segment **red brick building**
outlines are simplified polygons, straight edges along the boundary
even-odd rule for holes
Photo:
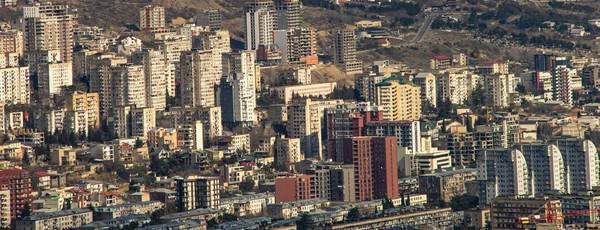
[[[315,184],[314,175],[292,174],[279,174],[275,180],[275,203],[282,203],[315,198]]]
[[[19,218],[26,206],[27,202],[30,208],[32,204],[32,187],[31,180],[29,172],[24,170],[18,169],[9,169],[0,171],[0,189],[5,189],[10,190],[11,219]]]
[[[353,164],[356,184],[356,200],[361,201],[388,198],[394,198],[399,196],[398,187],[398,178],[396,137],[351,137],[343,139],[343,158],[344,164]]]
[[[383,120],[383,111],[380,107],[372,106],[367,103],[360,103],[356,104],[348,104],[340,105],[334,109],[327,109],[326,112],[327,136],[328,144],[329,158],[335,161],[342,161],[342,153],[338,153],[337,151],[341,145],[342,139],[347,137],[366,136],[367,132],[366,125],[370,122]]]

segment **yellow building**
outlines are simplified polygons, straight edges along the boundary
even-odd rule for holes
[[[66,96],[65,102],[67,111],[85,111],[87,115],[87,123],[90,128],[100,128],[100,118],[99,93],[90,93],[74,92],[74,93]]]
[[[178,147],[177,142],[178,142],[177,137],[177,130],[172,128],[170,129],[155,127],[149,131],[147,135],[148,139],[149,147],[155,148],[158,147],[163,147],[169,149],[175,149]]]
[[[65,147],[63,148],[58,148],[53,150],[51,154],[51,163],[59,166],[68,165],[75,165],[76,163],[76,151],[70,147]]]
[[[395,77],[391,77],[382,80],[382,82],[376,84],[376,103],[384,107],[384,119],[389,120],[419,120],[421,117],[421,110],[420,87],[409,81]]]

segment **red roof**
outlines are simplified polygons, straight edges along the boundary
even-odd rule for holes
[[[245,162],[241,162],[240,165],[245,166],[256,166],[258,165],[254,162],[246,161]]]
[[[87,190],[87,189],[79,187],[75,187],[69,190],[72,193],[90,193]]]
[[[112,196],[117,195],[120,193],[113,191],[110,191],[106,192],[102,192],[100,193],[106,196]]]
[[[39,171],[41,172],[35,172],[34,175],[39,177],[43,177],[50,176],[50,174],[48,174],[48,173],[44,171]]]
[[[0,176],[7,176],[16,175],[20,175],[28,172],[25,170],[20,169],[16,168],[12,168],[14,169],[9,169],[0,171]]]
[[[447,59],[451,59],[451,57],[444,55],[436,55],[438,56],[427,57],[428,60],[433,60],[431,59],[440,60]]]

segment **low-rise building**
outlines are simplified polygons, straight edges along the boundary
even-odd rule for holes
[[[275,196],[271,194],[263,193],[259,193],[257,194],[253,194],[221,199],[220,204],[220,209],[225,211],[227,213],[232,213],[237,216],[257,215],[262,213],[264,211],[266,212],[267,205],[275,203]]]
[[[103,220],[117,218],[131,215],[144,214],[150,214],[164,207],[165,205],[158,201],[145,201],[147,202],[133,203],[128,203],[119,205],[103,207],[97,207],[96,210],[99,220]]]
[[[326,207],[330,205],[330,201],[322,199],[309,199],[307,200],[302,200],[291,202],[276,204],[271,204],[267,205],[268,214],[274,218],[279,218],[288,219],[299,216],[301,214],[307,212],[311,212],[317,209]]]
[[[490,209],[491,225],[492,229],[513,229],[517,230],[534,229],[536,228],[535,221],[530,221],[526,218],[527,222],[522,220],[523,217],[529,217],[532,213],[537,213],[537,215],[548,217],[553,216],[557,217],[562,216],[562,204],[560,200],[556,199],[551,199],[547,197],[541,197],[531,198],[510,196],[508,197],[497,197],[492,200]],[[561,229],[563,225],[563,218],[551,218],[551,223],[555,224]]]
[[[275,87],[270,87],[270,94],[275,95],[281,99],[287,104],[290,103],[294,95],[305,97],[320,97],[320,96],[324,97],[332,93],[334,89],[335,89],[337,85],[334,81],[330,83],[323,83],[304,85],[285,86]]]
[[[419,183],[419,192],[427,195],[429,201],[434,202],[432,201],[442,200],[445,202],[449,202],[453,197],[465,194],[467,191],[465,184],[465,182],[476,180],[477,170],[468,168],[435,173],[419,175],[418,179]]]
[[[93,212],[88,209],[68,209],[70,210],[65,210],[53,212],[36,214],[31,216],[26,217],[21,220],[17,220],[16,225],[16,230],[40,230],[49,229],[50,226],[53,229],[68,229],[77,228],[84,225],[91,223],[93,220]]]
[[[213,218],[218,218],[218,216],[222,215],[223,211],[216,209],[211,208],[208,208],[204,209],[196,209],[188,211],[171,214],[160,217],[161,220],[171,222],[180,222],[184,221],[202,219],[209,220]]]

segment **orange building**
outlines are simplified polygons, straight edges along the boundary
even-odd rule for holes
[[[399,196],[398,183],[396,138],[392,136],[387,137],[352,137],[343,139],[343,156],[344,164],[353,164],[356,184],[356,201],[363,201],[388,198],[395,198]]]
[[[30,208],[32,204],[32,187],[30,175],[28,171],[23,170],[14,168],[16,169],[12,169],[4,170],[0,171],[0,189],[4,190],[6,189],[10,190],[10,199],[11,219],[19,218],[25,209],[27,204]]]
[[[315,198],[315,182],[314,175],[294,174],[280,174],[275,180],[275,199],[276,203],[282,203]]]

